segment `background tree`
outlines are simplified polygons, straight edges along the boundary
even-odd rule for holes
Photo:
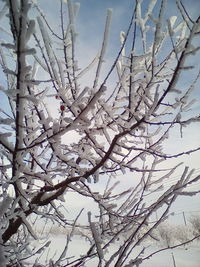
[[[77,36],[75,24],[80,5],[69,0],[65,3],[60,0],[60,22],[60,32],[55,31],[35,1],[23,0],[8,0],[1,3],[1,16],[10,28],[4,30],[5,40],[1,42],[1,65],[6,83],[0,87],[1,91],[8,100],[1,108],[1,133],[0,137],[1,151],[1,204],[0,208],[1,222],[1,235],[0,258],[3,265],[8,264],[21,266],[24,259],[39,251],[30,251],[28,244],[36,237],[34,230],[41,222],[42,218],[46,218],[46,223],[54,221],[64,226],[69,225],[71,230],[65,249],[59,258],[50,264],[57,266],[81,266],[86,262],[96,257],[100,266],[135,266],[142,262],[144,249],[133,260],[132,251],[147,237],[151,236],[152,232],[169,214],[171,206],[179,195],[193,195],[199,192],[198,187],[193,191],[185,189],[189,184],[199,181],[200,176],[194,176],[194,171],[178,163],[169,168],[165,167],[167,160],[198,151],[200,147],[176,153],[169,153],[164,145],[174,128],[180,129],[180,137],[184,135],[184,128],[199,122],[199,115],[190,111],[193,103],[192,92],[199,77],[199,69],[194,70],[190,59],[199,52],[196,39],[199,34],[199,18],[191,18],[180,0],[176,2],[180,17],[165,18],[165,1],[149,1],[148,9],[144,10],[142,1],[134,0],[132,16],[127,32],[120,32],[121,46],[107,74],[102,74],[103,65],[107,58],[106,51],[112,14],[112,9],[108,10],[101,49],[96,58],[83,69],[79,68],[76,56],[76,42]],[[73,222],[63,215],[63,209],[68,203],[60,204],[72,192],[76,193],[74,200],[79,201],[79,195],[92,199],[99,206],[94,218],[93,213],[88,212],[88,225],[81,224],[79,217],[83,210],[77,212],[77,217]],[[72,259],[66,256],[75,228],[88,229],[91,233],[86,241],[90,244],[89,250],[82,256],[77,255]],[[133,185],[121,190],[114,177],[121,175],[122,181],[126,176],[128,172]],[[165,190],[161,189],[179,167],[182,173],[177,181]],[[180,88],[180,82],[184,75],[190,75],[192,69],[195,77],[188,88]],[[114,252],[106,253],[114,242],[118,245]],[[90,80],[84,82],[84,76],[89,74]],[[152,220],[154,213],[158,212],[157,220]],[[100,184],[98,193],[94,183]],[[109,82],[112,77],[116,78],[115,83]],[[66,9],[69,13],[66,20]],[[43,248],[49,246],[48,241]],[[153,195],[154,201],[149,197]]]

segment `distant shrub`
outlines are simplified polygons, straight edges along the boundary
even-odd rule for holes
[[[192,226],[193,234],[196,235],[200,235],[200,215],[193,215],[195,216],[191,216],[189,220]]]

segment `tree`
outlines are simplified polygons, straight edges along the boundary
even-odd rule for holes
[[[144,249],[133,259],[132,252],[170,214],[170,208],[180,194],[190,196],[200,193],[198,189],[191,191],[185,187],[200,180],[200,176],[194,176],[194,170],[177,163],[172,168],[165,167],[167,160],[181,158],[181,156],[199,151],[200,147],[192,148],[186,151],[180,149],[178,153],[168,152],[165,145],[174,130],[180,129],[180,139],[184,134],[184,129],[199,122],[200,116],[190,109],[193,104],[192,93],[199,76],[198,68],[193,68],[193,55],[197,55],[199,48],[196,39],[199,34],[199,18],[192,20],[181,1],[177,0],[178,18],[171,16],[165,24],[165,1],[150,1],[146,11],[142,1],[136,0],[133,5],[133,12],[127,32],[120,32],[121,46],[107,74],[103,75],[102,69],[106,60],[106,51],[112,15],[112,9],[108,10],[101,49],[96,58],[85,68],[80,70],[76,56],[76,42],[77,36],[75,25],[79,5],[69,0],[65,2],[60,1],[60,32],[55,31],[35,1],[25,0],[5,0],[1,3],[3,19],[11,29],[2,29],[6,39],[1,44],[1,65],[6,83],[0,89],[7,101],[1,108],[1,132],[0,136],[1,154],[1,204],[0,208],[1,220],[1,241],[0,252],[1,266],[22,266],[24,259],[34,254],[27,246],[35,237],[34,228],[44,217],[47,223],[54,222],[69,227],[70,231],[65,249],[59,259],[50,264],[56,266],[81,266],[90,259],[98,258],[98,266],[127,266],[137,266],[142,262]],[[75,193],[77,201],[80,195],[93,200],[97,205],[96,218],[88,211],[88,224],[81,224],[79,218],[83,210],[77,212],[76,220],[72,221],[62,214],[62,208],[67,207],[68,203],[60,204],[71,192]],[[89,250],[82,256],[77,255],[72,259],[67,257],[67,251],[75,228],[91,231]],[[122,190],[115,180],[120,174],[122,182],[128,173],[134,184]],[[177,181],[166,188],[162,188],[177,170],[182,172]],[[190,86],[181,88],[180,83],[185,75],[190,75],[194,73]],[[89,74],[94,77],[91,85],[84,86],[84,75]],[[117,247],[113,253],[105,254],[116,240]],[[95,183],[99,184],[99,192],[94,191]],[[116,79],[115,83],[108,83],[112,76]],[[158,212],[157,220],[152,220],[154,213]],[[66,19],[66,10],[68,10],[68,19]],[[43,248],[49,246],[48,241]]]
[[[194,233],[194,235],[199,235],[200,229],[200,217],[199,215],[193,216],[195,215],[191,216],[190,220],[191,226],[192,224],[192,229]]]

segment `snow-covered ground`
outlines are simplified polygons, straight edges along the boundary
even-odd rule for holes
[[[177,248],[172,250],[164,251],[154,255],[149,259],[143,262],[140,266],[143,267],[200,267],[200,250],[199,243],[195,243],[186,248]],[[52,258],[54,262],[57,260],[66,244],[66,236],[62,235],[57,236],[53,235],[49,238],[51,239],[51,243],[48,249],[38,260],[39,263],[45,265],[43,266],[48,266],[46,259],[47,255]],[[82,254],[83,255],[87,250],[86,244],[84,240],[78,236],[75,236],[74,241],[70,244],[69,249],[66,256],[69,257],[75,255],[77,257]],[[150,254],[159,249],[159,248],[154,245],[150,245],[145,251],[145,256]],[[96,267],[97,265],[95,259],[87,262],[83,267]],[[29,260],[30,266],[32,261],[32,265],[33,263],[38,256],[36,255]],[[134,250],[133,257],[141,250],[141,247],[137,247],[137,250]],[[174,265],[173,260],[172,251],[174,256],[175,263]],[[38,241],[34,245],[39,246]]]

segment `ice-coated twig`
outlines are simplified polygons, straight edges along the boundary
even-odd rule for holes
[[[97,227],[95,223],[93,221],[92,223],[91,216],[91,212],[88,212],[88,219],[90,226],[91,231],[93,236],[97,251],[99,259],[100,259],[100,261],[104,258],[103,251],[101,245],[102,247],[102,241],[100,235],[101,234],[97,231]]]
[[[111,22],[112,13],[112,9],[108,9],[107,12],[106,23],[105,27],[103,40],[100,54],[97,68],[96,73],[96,75],[94,81],[93,87],[95,90],[98,84],[99,77],[101,70],[102,64],[104,60],[105,55],[108,42],[109,32],[109,30]]]

